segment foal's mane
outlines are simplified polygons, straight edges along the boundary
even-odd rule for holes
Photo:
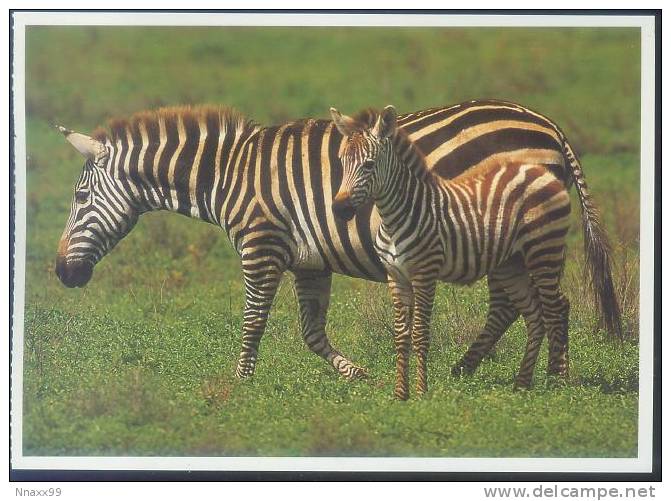
[[[405,165],[409,167],[422,179],[432,179],[434,175],[429,168],[424,154],[410,138],[407,132],[402,128],[397,126],[396,130],[391,139],[394,151],[401,159]],[[355,122],[354,127],[360,130],[370,129],[375,125],[380,115],[379,111],[373,108],[367,108],[362,110],[352,117]]]

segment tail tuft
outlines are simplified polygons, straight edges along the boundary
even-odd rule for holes
[[[597,209],[588,191],[583,172],[580,164],[568,143],[564,139],[564,146],[566,157],[570,163],[573,176],[581,206],[586,263],[590,284],[594,294],[595,304],[599,308],[603,325],[610,335],[621,339],[623,335],[620,307],[616,295],[611,269],[611,247]]]

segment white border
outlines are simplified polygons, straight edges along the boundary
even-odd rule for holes
[[[303,458],[275,457],[223,457],[217,458],[165,457],[25,457],[22,453],[22,398],[12,399],[12,466],[16,469],[91,469],[114,470],[149,469],[158,470],[301,471],[415,471],[438,472],[462,471],[519,472],[650,472],[652,467],[653,338],[654,270],[654,211],[655,41],[655,18],[647,16],[545,16],[373,14],[272,14],[182,13],[16,12],[14,16],[14,94],[16,210],[15,229],[14,334],[12,340],[12,396],[22,395],[25,264],[26,169],[25,110],[25,27],[31,25],[240,26],[430,26],[511,27],[524,26],[549,27],[641,27],[641,176],[640,285],[639,437],[637,458],[397,458]]]
[[[95,12],[16,12],[15,16],[16,26],[37,25],[94,25],[109,26],[113,25],[152,26],[292,26],[338,26],[437,27],[444,26],[457,27],[640,27],[649,24],[654,34],[654,18],[642,16],[585,16],[563,15],[532,15],[526,16],[504,15],[487,15],[389,14],[322,14],[300,13],[273,14],[263,13],[242,14],[224,13],[173,13],[169,12],[137,13],[111,12],[107,13]]]

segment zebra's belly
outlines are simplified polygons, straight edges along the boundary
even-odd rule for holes
[[[398,280],[406,282],[410,282],[415,277],[427,275],[427,271],[420,262],[415,262],[404,259],[404,254],[391,258],[389,255],[383,262],[389,274],[393,276]],[[469,285],[475,283],[487,274],[488,270],[483,272],[478,270],[458,268],[445,265],[435,275],[436,280],[443,282],[464,285]]]
[[[470,285],[476,282],[485,276],[488,272],[476,272],[472,270],[458,270],[443,268],[439,275],[439,280],[446,283],[450,283],[462,285]]]
[[[322,256],[315,247],[310,245],[304,241],[300,240],[296,243],[294,252],[295,258],[292,268],[299,270],[324,270],[328,268],[327,264]]]
[[[486,276],[491,272],[508,262],[511,256],[520,250],[515,246],[505,250],[496,256],[478,255],[474,255],[465,260],[447,258],[439,274],[439,280],[444,282],[465,285],[469,285],[474,283]]]
[[[291,267],[292,270],[299,270],[308,271],[312,270],[325,271],[354,278],[359,278],[376,282],[386,282],[387,276],[381,263],[378,267],[365,268],[346,264],[339,261],[335,260],[333,255],[326,258],[314,249],[307,245],[298,245],[296,252],[296,258]]]
[[[348,224],[337,222],[343,226],[340,230],[323,225],[321,227],[315,226],[315,231],[303,238],[296,227],[292,230],[295,242],[294,261],[291,268],[298,270],[314,270],[329,271],[337,274],[379,282],[386,282],[386,274],[383,266],[373,246],[370,226],[377,224],[369,221],[370,215],[364,214],[365,221],[359,222],[353,221]]]

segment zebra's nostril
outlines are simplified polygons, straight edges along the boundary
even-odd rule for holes
[[[81,287],[89,281],[92,275],[93,268],[93,264],[88,261],[80,260],[69,262],[68,263],[64,256],[58,255],[55,268],[56,275],[65,286],[70,288],[75,287]]]
[[[63,280],[64,273],[66,265],[66,261],[65,257],[59,254],[57,257],[55,267],[55,272],[59,279]]]
[[[334,199],[332,207],[335,215],[339,218],[345,221],[351,220],[354,216],[356,211],[350,200],[349,196],[342,196],[339,193]]]

